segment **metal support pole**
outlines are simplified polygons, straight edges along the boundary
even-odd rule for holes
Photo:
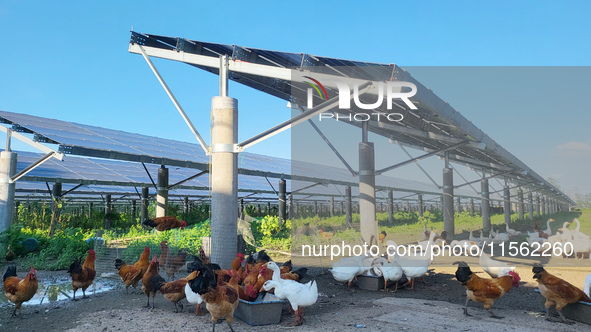
[[[423,200],[423,196],[422,194],[418,194],[418,212],[420,217],[422,217],[424,212]]]
[[[394,212],[393,197],[393,192],[392,190],[388,190],[388,212],[389,216],[388,221],[389,219],[389,223],[391,226],[394,222],[394,218],[393,216]]]
[[[156,217],[161,217],[166,216],[167,212],[168,196],[168,192],[169,174],[168,169],[163,166],[158,169],[157,190],[157,198]]]
[[[456,199],[456,209],[457,213],[461,213],[462,212],[461,199],[462,198],[458,197]]]
[[[17,162],[17,154],[9,151],[2,151],[0,154],[0,233],[10,228],[14,218],[15,208],[14,210],[15,183],[10,183],[10,178],[16,174]],[[10,147],[9,142],[7,142],[7,148]]]
[[[483,222],[483,230],[486,234],[491,230],[490,207],[489,190],[489,186],[488,179],[482,179],[481,184],[481,206]]]
[[[409,201],[406,201],[405,204],[405,210],[408,212],[410,212],[410,205]]]
[[[511,222],[511,210],[510,195],[510,191],[509,186],[505,183],[504,190],[504,215],[505,223],[508,227],[509,226]]]
[[[349,228],[352,224],[352,199],[351,186],[347,186],[345,190],[346,202],[346,222]]]
[[[237,165],[238,155],[234,152],[238,137],[238,106],[237,99],[221,96],[212,98],[212,123],[211,136],[212,144],[211,148],[212,152],[211,163],[212,161],[211,186],[212,190],[211,209],[212,230],[211,241],[211,261],[219,264],[223,269],[228,269],[236,255],[237,245],[238,175],[238,169]],[[226,80],[225,75],[221,74],[219,80]],[[222,65],[222,72],[227,66]],[[222,96],[228,92],[221,91]]]
[[[280,179],[279,182],[279,190],[278,215],[278,219],[279,225],[283,225],[283,224],[287,219],[286,214],[287,216],[286,192],[286,182],[284,179]]]
[[[143,187],[142,190],[142,198],[140,215],[141,223],[147,219],[149,218],[148,212],[149,200],[148,202],[149,194],[149,188],[147,187]]]
[[[295,219],[294,212],[294,205],[293,196],[291,193],[289,196],[289,215],[286,217],[289,219]]]
[[[49,234],[50,237],[54,235],[56,229],[60,219],[61,212],[62,206],[61,202],[62,198],[61,199],[62,193],[62,184],[57,182],[53,184],[52,193],[52,197],[53,201],[52,208],[52,217]]]
[[[524,209],[525,209],[523,192],[522,189],[519,189],[518,192],[518,204],[519,216],[519,220],[524,220],[525,213]]]
[[[446,161],[446,166],[443,170],[443,207],[444,225],[444,229],[448,234],[446,240],[451,241],[454,239],[455,230],[454,223],[454,204],[453,200],[454,196],[453,185],[453,170],[448,167],[447,159]]]
[[[541,215],[545,215],[547,214],[546,205],[546,198],[544,197],[542,197],[541,200],[542,207],[541,211]]]
[[[131,217],[131,218],[135,220],[136,216],[136,200],[132,200]]]
[[[111,227],[111,223],[112,199],[111,194],[110,196],[109,194],[105,196],[105,229],[110,229]]]
[[[537,216],[541,216],[541,207],[540,196],[538,195],[536,195],[536,202],[535,211],[537,215]]]
[[[314,216],[319,216],[318,203],[317,201],[314,201]]]
[[[470,212],[471,216],[474,216],[475,212],[475,209],[474,200],[472,197],[470,200]]]
[[[190,211],[190,207],[189,198],[190,197],[186,196],[183,199],[183,207],[184,217],[187,218],[188,216]]]
[[[91,219],[93,214],[93,202],[90,202],[89,204],[88,215],[88,219]]]
[[[334,215],[335,209],[335,205],[334,196],[331,196],[330,199],[330,217],[333,217]]]

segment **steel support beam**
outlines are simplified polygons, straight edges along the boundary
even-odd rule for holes
[[[474,198],[470,198],[470,212],[471,216],[474,216],[475,212]]]
[[[104,224],[105,222],[105,229],[110,229],[111,227],[111,219],[112,205],[111,198],[112,198],[110,194],[109,194],[105,196],[105,219]]]
[[[519,216],[519,220],[524,220],[525,218],[525,209],[524,200],[523,191],[524,190],[520,189],[518,191],[518,204]]]
[[[142,187],[142,196],[140,216],[141,218],[140,224],[144,222],[145,220],[149,219],[148,209],[149,203],[149,188],[147,187]]]
[[[280,179],[279,181],[278,214],[278,219],[279,225],[283,225],[283,224],[287,218],[287,214],[286,193],[286,182],[284,179]]]
[[[422,194],[418,194],[418,212],[420,217],[422,217],[424,213],[424,209],[423,196]]]
[[[449,151],[461,146],[465,145],[469,143],[469,141],[462,141],[462,142],[454,144],[445,148],[437,150],[432,151],[428,153],[394,165],[375,171],[376,175],[380,175],[388,171],[407,165],[416,161],[420,160],[436,155],[440,153]]]
[[[346,186],[345,192],[346,206],[346,222],[349,228],[350,227],[352,226],[352,191],[351,186]]]
[[[444,225],[444,229],[448,234],[446,240],[451,241],[454,239],[455,230],[454,223],[454,198],[453,175],[453,170],[448,167],[443,167],[443,209]],[[446,160],[446,166],[450,165]]]

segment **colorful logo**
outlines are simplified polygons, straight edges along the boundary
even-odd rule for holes
[[[313,78],[308,76],[303,76],[313,81],[317,85],[305,81],[303,82],[308,84],[317,91],[320,96],[320,97],[323,101],[324,99],[328,100],[327,92],[326,91],[323,85],[317,80]],[[322,89],[322,92],[320,90],[319,87]],[[323,91],[324,92],[324,96],[322,93]]]

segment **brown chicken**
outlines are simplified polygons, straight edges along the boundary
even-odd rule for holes
[[[291,260],[289,260],[284,263],[283,264],[280,268],[280,270],[281,274],[286,273],[288,273],[292,271],[292,264]]]
[[[178,302],[185,298],[186,298],[185,287],[188,281],[194,279],[197,275],[198,271],[193,271],[187,277],[177,280],[165,283],[161,286],[160,291],[164,296],[166,298],[174,304],[175,308],[174,313],[178,312],[177,307],[177,303],[180,307],[180,311],[183,311],[183,304]]]
[[[493,302],[501,297],[513,287],[518,287],[519,285],[520,278],[518,274],[512,271],[510,271],[508,276],[503,276],[498,278],[488,279],[479,277],[471,271],[469,266],[464,262],[455,262],[454,265],[459,264],[458,268],[455,274],[457,279],[466,289],[467,298],[464,310],[464,315],[471,316],[467,311],[469,301],[473,301],[483,303],[485,308],[491,315],[491,317],[499,319],[504,317],[495,315],[493,311],[489,308],[495,303]]]
[[[388,234],[384,231],[382,231],[379,235],[379,242],[383,244],[385,239],[387,235]]]
[[[333,236],[334,236],[334,232],[326,232],[319,228],[319,233],[321,237],[329,242],[330,242]]]
[[[145,219],[142,224],[150,227],[154,228],[159,231],[165,231],[177,228],[185,229],[186,225],[186,221],[179,220],[172,216],[165,216],[163,217],[159,217],[151,219]]]
[[[241,275],[243,271],[242,264],[243,263],[245,259],[244,254],[240,253],[237,253],[236,257],[233,261],[231,265],[231,269],[240,273]]]
[[[188,253],[183,250],[179,250],[177,256],[174,257],[167,260],[167,263],[165,267],[166,272],[169,278],[175,279],[174,278],[176,273],[178,273],[182,267],[186,265],[186,260],[187,254]]]
[[[167,241],[163,241],[160,243],[161,251],[159,258],[160,263],[162,266],[166,266],[167,260],[170,253],[170,250],[167,244]]]
[[[159,262],[155,254],[146,272],[142,278],[142,291],[148,296],[147,308],[154,309],[154,299],[156,294],[166,282],[164,278],[159,275]],[[152,304],[150,308],[150,295],[152,298]]]
[[[12,316],[16,316],[17,309],[22,316],[22,312],[20,310],[23,303],[30,300],[36,293],[38,288],[38,281],[36,275],[36,271],[32,266],[27,276],[23,279],[17,277],[16,269],[16,265],[10,265],[7,269],[3,277],[5,294],[8,299],[15,304],[15,308],[13,312]]]
[[[125,284],[127,293],[129,285],[135,288],[147,270],[149,265],[149,261],[150,249],[146,246],[138,261],[134,265],[130,265],[126,264],[123,260],[118,258],[114,262],[120,276]]]
[[[232,332],[234,332],[232,325],[234,312],[239,303],[239,295],[235,288],[229,285],[222,286],[221,284],[212,289],[211,288],[201,296],[206,303],[206,308],[210,313],[213,327],[213,331],[215,331],[215,323],[221,318],[225,318],[226,321]]]
[[[86,258],[82,266],[79,259],[75,260],[70,266],[68,272],[72,278],[71,282],[74,294],[73,295],[73,301],[77,301],[75,296],[78,289],[82,289],[83,293],[83,298],[88,298],[85,294],[85,290],[92,284],[94,280],[96,275],[95,265],[96,255],[93,249],[89,250]]]
[[[575,322],[567,321],[561,311],[566,305],[580,301],[588,302],[591,303],[591,299],[581,290],[573,285],[547,272],[543,267],[538,265],[539,266],[534,266],[532,270],[534,274],[533,278],[537,279],[539,290],[546,300],[545,305],[547,313],[546,319],[550,321],[554,321],[550,315],[550,309],[553,305],[556,311],[559,315],[563,323],[572,324]]]

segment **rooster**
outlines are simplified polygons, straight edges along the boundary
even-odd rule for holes
[[[495,315],[493,311],[489,308],[495,303],[493,302],[501,297],[513,287],[519,287],[520,276],[515,271],[509,271],[507,276],[503,276],[498,278],[488,279],[478,277],[478,276],[471,271],[469,266],[464,262],[453,262],[459,266],[455,274],[456,278],[466,289],[467,298],[464,310],[464,315],[471,316],[467,311],[469,301],[473,301],[483,303],[486,310],[490,313],[492,318],[502,319],[503,317]]]
[[[96,275],[95,264],[96,256],[95,251],[91,249],[88,252],[86,259],[82,265],[80,263],[80,259],[75,260],[70,266],[68,272],[72,278],[71,282],[74,294],[73,295],[73,301],[77,301],[75,296],[78,289],[82,289],[83,293],[83,298],[88,298],[85,294],[85,290],[92,284]]]
[[[142,291],[148,296],[147,308],[150,308],[150,295],[152,298],[152,302],[151,309],[154,309],[154,299],[156,294],[166,282],[164,278],[159,275],[159,263],[155,254],[146,272],[142,278]]]
[[[186,225],[186,221],[179,220],[172,216],[165,216],[163,217],[159,217],[151,219],[145,219],[142,224],[150,227],[154,228],[159,231],[165,231],[177,228],[185,229]]]
[[[237,253],[236,257],[233,261],[231,265],[231,269],[234,271],[238,272],[241,276],[243,271],[242,264],[244,262],[245,258],[244,254],[240,253]]]
[[[190,279],[194,279],[197,275],[198,271],[192,271],[187,277],[177,280],[165,283],[161,286],[160,291],[164,296],[166,298],[174,304],[175,308],[174,313],[178,312],[177,305],[180,306],[180,311],[184,310],[183,309],[183,305],[179,302],[186,297],[185,291],[185,287]]]
[[[554,305],[556,311],[559,315],[563,323],[569,324],[573,324],[573,322],[567,321],[561,311],[567,304],[574,303],[582,301],[591,303],[589,296],[579,289],[566,281],[548,273],[542,266],[538,265],[532,268],[534,274],[533,278],[537,279],[539,290],[546,300],[545,304],[547,315],[546,319],[550,321],[554,321],[550,316],[550,308]]]
[[[122,259],[117,258],[114,262],[120,276],[126,287],[126,294],[128,291],[128,287],[131,286],[136,287],[138,283],[142,278],[146,271],[149,265],[149,261],[150,249],[146,246],[138,261],[133,265],[129,265],[125,263]]]
[[[24,302],[28,301],[36,294],[38,287],[38,281],[36,275],[37,271],[32,266],[27,276],[23,279],[17,277],[16,269],[16,265],[10,265],[7,269],[3,277],[5,294],[8,299],[15,304],[15,308],[11,316],[16,316],[16,312],[18,309],[22,316],[21,307]]]

